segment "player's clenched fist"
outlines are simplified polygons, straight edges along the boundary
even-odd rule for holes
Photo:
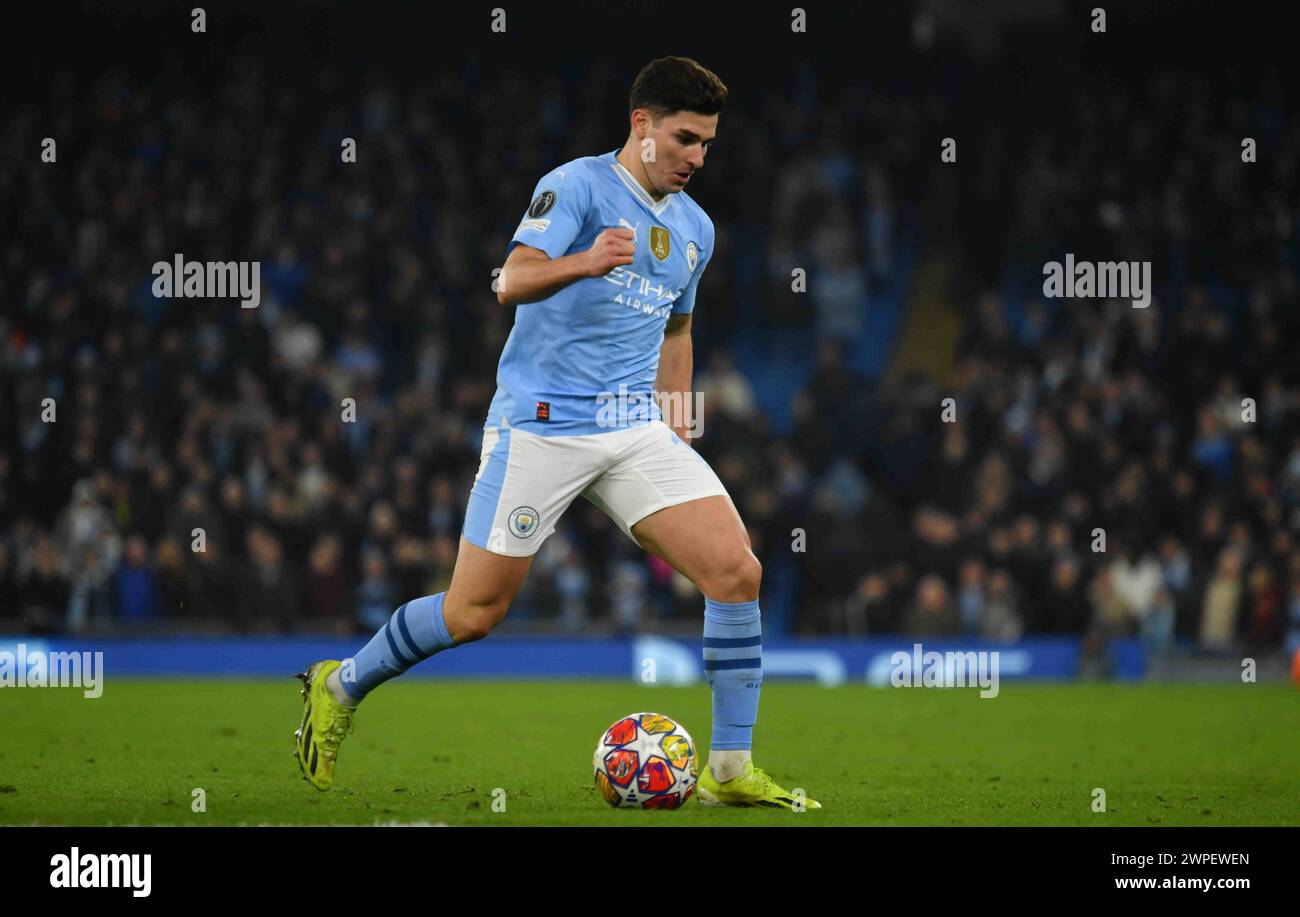
[[[601,231],[586,254],[588,262],[588,276],[595,277],[605,276],[615,267],[632,263],[635,249],[633,230],[624,228],[607,228]]]

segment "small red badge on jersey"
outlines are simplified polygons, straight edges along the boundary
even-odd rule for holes
[[[539,421],[549,421],[550,409],[549,402],[538,401],[536,408],[536,419]]]

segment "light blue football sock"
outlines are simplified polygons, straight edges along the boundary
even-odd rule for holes
[[[351,660],[344,660],[343,672],[348,672],[350,661],[353,678],[339,677],[344,690],[357,703],[380,684],[403,673],[417,663],[455,645],[444,621],[443,608],[446,592],[413,600],[400,606],[389,620]]]
[[[762,645],[759,602],[721,603],[706,599],[703,647],[704,669],[712,691],[712,727],[711,750],[747,750],[752,748],[752,731],[756,721],[762,678]]]

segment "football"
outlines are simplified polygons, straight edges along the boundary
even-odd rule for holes
[[[662,714],[645,712],[622,717],[603,732],[595,751],[593,761],[595,782],[604,799],[613,807],[657,809],[675,809],[684,804],[693,793],[697,778],[694,743],[689,734],[679,723]]]

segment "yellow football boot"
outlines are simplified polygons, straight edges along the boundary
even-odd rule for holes
[[[319,790],[327,790],[332,785],[339,746],[352,729],[352,719],[355,708],[345,706],[335,699],[326,686],[327,677],[342,664],[339,660],[325,660],[311,665],[306,672],[296,675],[305,683],[301,693],[304,698],[305,706],[301,725],[295,733],[296,747],[295,754],[304,778]]]
[[[759,806],[784,808],[793,810],[822,808],[820,803],[803,795],[793,793],[776,784],[763,770],[754,766],[752,761],[746,761],[744,774],[721,783],[714,776],[711,768],[707,763],[698,779],[697,791],[702,805]]]

